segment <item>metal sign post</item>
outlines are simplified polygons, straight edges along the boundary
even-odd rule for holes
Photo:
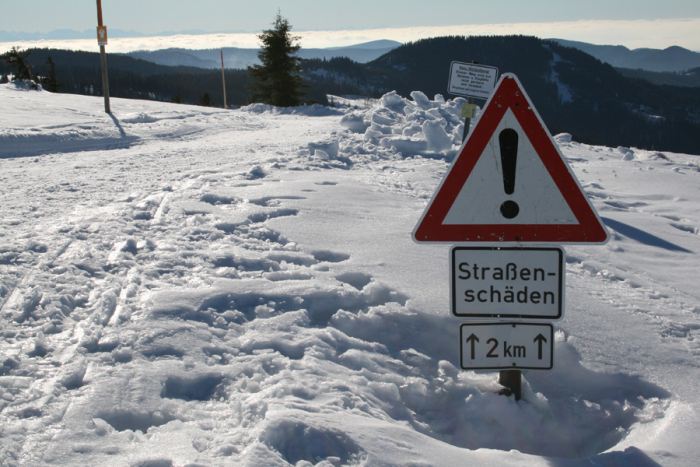
[[[522,397],[522,375],[520,370],[501,370],[499,373],[498,383],[504,388],[498,393],[507,396],[513,395],[516,401],[520,400]]]
[[[106,53],[105,48],[107,44],[107,29],[103,22],[102,9],[101,0],[96,0],[97,6],[97,17],[98,21],[97,32],[98,44],[100,48],[100,54],[101,72],[105,111],[107,114],[111,113],[109,92],[109,85]]]
[[[227,99],[226,87],[224,62],[223,49],[220,50],[221,68],[222,83],[223,93],[223,108],[228,108]]]
[[[462,140],[464,142],[468,136],[471,123],[471,120],[474,116],[476,109],[476,104],[472,103],[470,98],[467,98],[467,101],[462,108],[461,116],[464,120],[464,127],[463,131]]]

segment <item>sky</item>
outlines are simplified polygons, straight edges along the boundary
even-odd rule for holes
[[[696,0],[575,0],[502,0],[498,1],[442,0],[258,0],[254,1],[208,0],[102,0],[105,22],[111,30],[131,31],[151,36],[166,33],[250,33],[229,35],[229,40],[255,42],[254,33],[268,27],[279,9],[292,25],[308,41],[301,46],[314,47],[350,44],[349,40],[386,38],[404,41],[450,33],[523,33],[546,37],[557,37],[597,43],[623,44],[629,47],[648,47],[663,48],[674,44],[700,51],[700,1]],[[56,30],[94,31],[96,20],[95,2],[91,0],[33,0],[29,2],[2,0],[0,23],[3,40],[15,40],[11,32],[45,33]],[[243,46],[242,42],[215,45]]]

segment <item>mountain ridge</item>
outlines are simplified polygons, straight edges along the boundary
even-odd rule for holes
[[[194,66],[211,69],[220,67],[220,51],[223,51],[226,68],[233,68],[242,69],[259,63],[258,54],[259,48],[251,48],[225,47],[223,48],[201,49],[169,48],[152,51],[137,51],[126,53],[125,55],[153,62],[161,65],[176,66]],[[355,44],[348,46],[325,48],[301,48],[297,55],[304,59],[330,59],[340,57],[345,57],[360,63],[368,63],[402,44],[400,42],[385,40],[373,41]]]
[[[675,45],[662,49],[644,48],[630,49],[622,45],[598,45],[584,42],[553,38],[548,40],[556,42],[563,46],[575,48],[611,65],[621,68],[636,69],[658,72],[678,72],[700,67],[700,53]]]
[[[698,153],[700,142],[694,135],[700,134],[700,96],[691,88],[655,85],[640,79],[625,77],[613,67],[579,50],[529,36],[489,36],[473,37],[451,36],[442,38],[426,39],[406,44],[363,66],[356,66],[338,59],[324,63],[312,60],[305,65],[308,72],[327,77],[326,81],[349,82],[360,83],[359,90],[395,90],[402,95],[407,95],[413,90],[420,90],[429,95],[446,93],[447,78],[450,62],[454,60],[471,61],[496,66],[501,73],[512,72],[517,73],[552,133],[571,132],[581,141],[598,144],[645,147],[649,149],[672,148],[680,152]]]

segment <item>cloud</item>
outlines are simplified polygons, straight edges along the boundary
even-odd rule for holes
[[[300,36],[302,47],[313,48],[349,45],[379,39],[391,39],[404,42],[425,38],[449,35],[495,35],[518,34],[531,35],[543,38],[560,38],[600,44],[624,45],[630,48],[664,48],[675,44],[693,50],[700,50],[700,18],[683,19],[637,20],[591,20],[548,22],[477,24],[445,26],[428,26],[374,29],[295,32]],[[195,49],[230,47],[256,48],[259,42],[255,33],[223,33],[217,34],[154,36],[149,37],[111,38],[107,51],[117,53],[138,50],[154,50],[173,47]],[[13,45],[23,48],[36,47],[46,47],[92,51],[97,51],[96,40],[86,39],[68,40],[44,40],[5,42],[0,43],[0,52],[8,51]]]

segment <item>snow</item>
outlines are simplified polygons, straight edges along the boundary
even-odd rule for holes
[[[447,101],[440,95],[436,95],[432,101],[421,91],[412,91],[410,99],[403,98],[395,92],[387,93],[367,109],[360,111],[356,110],[348,111],[341,119],[341,126],[363,137],[348,137],[348,145],[352,145],[350,153],[380,154],[383,158],[398,154],[404,157],[422,156],[449,159],[455,156],[462,142],[464,124],[461,114],[462,107],[467,101],[461,98]]]
[[[459,115],[464,102],[413,92],[410,99],[391,93],[368,105],[277,109],[257,104],[237,111],[113,98],[114,117],[103,114],[101,99],[0,86],[0,326],[0,463],[10,465],[495,465],[696,465],[700,450],[697,445],[700,289],[696,285],[700,194],[698,156],[580,144],[568,133],[555,138],[613,237],[607,245],[567,247],[567,307],[557,330],[553,371],[524,371],[524,400],[499,396],[495,373],[459,370],[459,320],[448,313],[448,247],[415,245],[409,234],[459,147],[462,131]]]
[[[573,102],[573,94],[569,86],[560,80],[557,70],[557,64],[564,62],[559,55],[550,49],[552,56],[549,65],[549,73],[548,80],[556,86],[559,102],[563,104],[569,104]]]
[[[285,114],[291,114],[309,116],[318,116],[339,115],[343,114],[339,110],[317,104],[305,105],[294,107],[283,108],[277,107],[268,104],[256,103],[241,107],[240,110],[242,111],[260,114],[264,113]]]

